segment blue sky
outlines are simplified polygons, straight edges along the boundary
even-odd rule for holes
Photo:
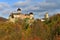
[[[22,9],[22,13],[26,13],[33,12],[35,16],[35,18],[39,18],[44,17],[44,15],[47,11],[49,14],[50,15],[54,15],[52,14],[60,13],[60,0],[0,0],[0,16],[7,18],[8,18],[8,17],[11,12],[15,12],[17,8],[21,8]]]

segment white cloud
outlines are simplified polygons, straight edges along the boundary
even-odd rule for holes
[[[4,2],[0,2],[0,10],[2,10],[6,8],[9,8],[11,6],[9,5],[8,4]]]
[[[60,0],[46,0],[46,2],[49,2],[60,3]]]
[[[42,11],[42,12],[46,10],[47,11],[47,10],[50,11],[51,10],[59,9],[60,7],[58,7],[59,5],[57,5],[56,3],[50,3],[50,2],[36,2],[36,3],[31,4],[32,3],[32,0],[29,0],[27,1],[27,0],[26,1],[19,1],[19,2],[17,2],[14,4],[15,7],[19,7],[22,8],[22,10],[27,10],[30,11],[30,10],[33,10],[33,11],[37,10],[38,11],[40,10],[40,12]],[[30,1],[30,2],[29,2]]]
[[[25,2],[19,1],[21,2],[17,2],[13,5],[16,6],[26,6],[27,3]]]
[[[11,10],[7,9],[6,9],[2,11],[2,14],[5,15],[11,13]]]
[[[32,0],[26,0],[24,1],[19,1],[13,4],[13,7],[24,7],[29,6]]]

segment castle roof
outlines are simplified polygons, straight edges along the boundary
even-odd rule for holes
[[[21,11],[20,7],[19,9],[18,7],[17,11]]]
[[[28,13],[31,14],[33,14],[33,12]]]

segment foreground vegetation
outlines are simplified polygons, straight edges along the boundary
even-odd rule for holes
[[[26,24],[26,21],[17,21],[16,23],[6,22],[0,22],[0,40],[60,40],[60,14],[56,14],[56,15],[51,16],[49,19],[43,22],[42,23],[40,19],[36,19],[30,26],[27,22]]]

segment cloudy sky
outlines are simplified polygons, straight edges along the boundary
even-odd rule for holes
[[[47,12],[50,14],[48,15],[52,15],[60,12],[60,0],[0,0],[0,16],[7,18],[8,18],[8,17],[11,12],[15,12],[17,8],[21,8],[22,9],[22,13],[26,13],[33,12],[34,14],[35,19],[36,18],[40,18],[45,16],[43,15]]]

